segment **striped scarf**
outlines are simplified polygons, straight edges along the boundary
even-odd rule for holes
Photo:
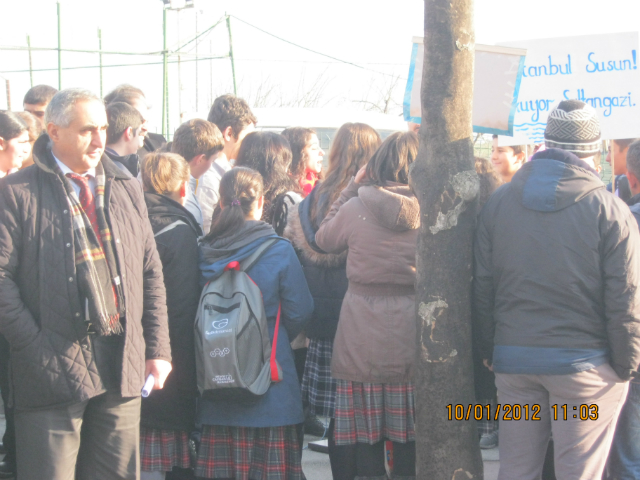
[[[76,274],[77,274],[79,292],[85,299],[85,319],[88,324],[88,332],[104,336],[121,333],[123,329],[119,318],[124,312],[123,292],[113,249],[112,236],[106,218],[104,209],[106,176],[101,161],[96,168],[96,185],[94,198],[98,227],[101,238],[98,238],[69,179],[62,172],[54,160],[53,167],[63,184],[70,206],[74,237]]]

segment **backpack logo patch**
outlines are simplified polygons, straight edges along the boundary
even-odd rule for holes
[[[217,384],[221,384],[232,383],[234,382],[232,375],[228,374],[226,375],[216,375],[216,376],[212,378],[212,381]]]
[[[229,320],[227,318],[219,320],[214,320],[211,325],[212,330],[206,331],[204,333],[208,336],[217,334],[228,333],[232,332],[232,329],[223,329],[229,325]]]
[[[224,347],[226,348],[222,349],[217,348],[214,350],[210,352],[210,356],[213,358],[217,357],[215,356],[223,357],[230,353],[230,352],[229,348]]]
[[[216,329],[217,330],[224,328],[228,325],[229,321],[228,319],[220,319],[222,320],[213,321],[212,324],[212,328]]]

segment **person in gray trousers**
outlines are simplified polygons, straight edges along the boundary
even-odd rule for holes
[[[636,373],[640,360],[640,257],[637,250],[640,236],[636,222],[626,204],[607,191],[594,169],[593,156],[599,151],[600,129],[596,111],[579,100],[564,100],[550,113],[545,132],[546,150],[538,153],[515,174],[511,183],[501,186],[488,201],[479,217],[474,247],[475,263],[474,298],[482,359],[495,372],[500,408],[500,480],[539,480],[549,439],[553,433],[556,476],[560,479],[601,479],[617,420],[627,394],[628,380]]]

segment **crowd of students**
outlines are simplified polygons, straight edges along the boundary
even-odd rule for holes
[[[416,247],[421,220],[419,203],[409,184],[409,171],[417,156],[419,141],[415,131],[393,133],[383,141],[374,128],[360,123],[346,123],[336,133],[323,171],[324,152],[313,129],[293,126],[280,133],[256,130],[257,119],[245,101],[230,94],[215,99],[207,120],[195,119],[179,125],[170,143],[149,131],[144,92],[123,84],[102,99],[85,90],[34,86],[24,99],[26,113],[0,112],[0,333],[0,388],[6,410],[5,457],[0,476],[18,474],[20,479],[94,478],[291,480],[304,478],[301,465],[303,429],[313,429],[319,416],[325,418],[333,479],[386,478],[385,441],[393,443],[393,479],[416,478],[414,410]],[[634,311],[638,272],[623,242],[639,240],[612,194],[599,192],[592,152],[574,138],[549,137],[547,146],[528,161],[529,146],[503,146],[495,136],[491,160],[475,158],[480,182],[474,292],[474,365],[478,403],[534,404],[568,396],[567,387],[584,403],[611,402],[591,430],[580,431],[582,447],[576,448],[576,432],[544,422],[540,430],[502,422],[501,479],[539,479],[551,430],[555,439],[557,478],[600,478],[605,463],[630,371],[637,369],[639,320]],[[242,399],[199,394],[194,329],[203,285],[260,250],[261,256],[245,270],[260,290],[281,379],[262,395]],[[540,236],[541,212],[558,211],[589,196],[590,210],[610,209],[600,214],[612,252],[601,252],[600,237],[584,226],[581,251],[566,237]],[[568,296],[572,306],[553,296],[545,311],[548,331],[534,306],[549,293],[540,284],[562,266],[567,286],[586,283]],[[618,293],[627,337],[617,340],[612,370],[606,363],[616,320],[610,289]],[[623,450],[629,441],[617,441],[610,464],[610,479],[627,479],[622,472],[637,452]],[[498,445],[498,427],[493,417],[478,425],[481,448]],[[546,265],[537,247],[552,241],[567,242]],[[640,174],[627,159],[630,189],[640,197]],[[155,390],[141,401],[138,394],[148,374],[154,374]],[[555,300],[560,311],[578,311],[560,326],[552,320]],[[613,257],[626,277],[598,274]],[[593,369],[589,395],[577,379],[571,387],[568,380]],[[578,228],[585,214],[577,221],[564,211],[566,229]],[[591,317],[588,329],[573,318],[582,310]],[[626,143],[640,168],[640,144]],[[567,248],[582,256],[579,265],[563,256]],[[564,121],[583,106],[563,106]],[[596,393],[595,381],[605,382],[609,397]],[[525,392],[538,389],[548,396],[528,397]],[[527,255],[509,249],[529,244]],[[532,440],[539,451],[522,454]],[[541,262],[539,279],[531,262]],[[516,267],[502,260],[520,258]]]

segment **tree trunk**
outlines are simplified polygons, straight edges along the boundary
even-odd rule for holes
[[[417,478],[427,480],[465,480],[484,478],[473,406],[475,400],[473,378],[471,336],[471,316],[472,242],[475,223],[478,179],[474,168],[472,134],[473,69],[474,55],[473,0],[425,0],[425,48],[422,87],[422,122],[419,154],[411,173],[411,183],[420,201],[422,217],[417,253],[417,281],[418,363],[416,383]],[[455,421],[456,405],[462,405],[463,420]],[[449,411],[455,419],[449,421]]]

